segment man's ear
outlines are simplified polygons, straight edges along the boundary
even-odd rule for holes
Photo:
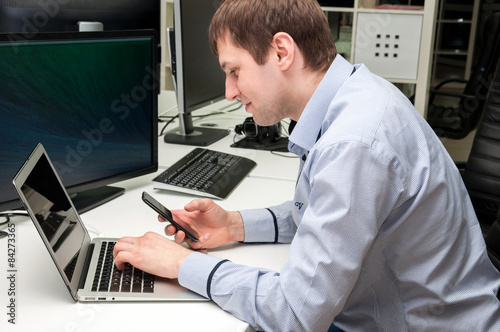
[[[274,35],[271,45],[272,47],[272,55],[276,60],[282,71],[283,70],[288,70],[293,63],[295,59],[295,49],[296,45],[292,37],[287,33],[283,32],[279,32]]]

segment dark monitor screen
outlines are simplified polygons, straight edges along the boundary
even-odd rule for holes
[[[208,0],[183,0],[178,2],[180,9],[179,15],[174,17],[175,22],[179,21],[181,32],[182,46],[180,62],[177,62],[178,66],[176,71],[182,70],[183,107],[182,111],[186,113],[191,112],[201,107],[219,100],[223,99],[225,95],[225,74],[221,69],[218,61],[211,51],[208,36],[208,31],[211,20],[218,7],[218,1]]]
[[[126,30],[155,29],[159,37],[161,33],[160,13],[161,9],[161,0],[21,0],[0,0],[0,33],[9,33],[11,41],[16,41],[33,38],[37,33],[52,32],[99,31]],[[158,52],[162,51],[158,36]],[[161,63],[161,58],[157,56],[157,65]],[[85,24],[80,27],[79,22]]]
[[[88,33],[39,33],[31,39],[13,43],[6,34],[0,34],[0,117],[0,211],[18,207],[20,203],[12,184],[12,179],[38,142],[43,144],[53,160],[56,169],[66,187],[73,193],[99,188],[108,184],[156,171],[158,162],[157,149],[157,102],[159,85],[155,72],[157,35],[154,30],[94,32]]]
[[[155,29],[160,34],[160,0],[31,0],[24,0],[20,1],[10,0],[0,0],[0,32],[15,33],[20,37],[29,38],[34,34],[40,32],[79,31],[78,21],[98,22],[102,23],[104,30],[120,30]]]
[[[195,145],[207,145],[227,134],[227,130],[222,129],[193,127],[191,112],[225,98],[225,75],[221,68],[217,58],[212,54],[209,43],[208,36],[209,25],[220,3],[220,0],[174,0],[174,33],[169,35],[169,48],[171,52],[172,63],[175,74],[174,79],[177,96],[179,117],[181,118],[179,130],[165,134],[165,142]]]

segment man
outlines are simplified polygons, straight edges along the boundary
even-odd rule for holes
[[[124,237],[115,247],[116,264],[120,267],[126,262],[157,275],[178,279],[181,284],[211,299],[224,309],[262,331],[326,331],[332,323],[344,330],[371,331],[375,330],[398,331],[420,330],[439,331],[500,331],[500,307],[496,295],[500,282],[500,276],[488,259],[479,226],[459,173],[435,134],[407,99],[390,83],[374,75],[363,65],[351,65],[336,53],[324,14],[315,0],[226,0],[221,5],[210,26],[210,43],[226,75],[226,99],[239,99],[258,124],[267,126],[286,118],[298,121],[290,137],[289,150],[302,158],[293,202],[265,209],[241,211],[226,211],[208,199],[194,200],[182,210],[174,211],[174,215],[193,226],[201,236],[199,243],[193,243],[170,225],[165,228],[166,235],[175,235],[175,243],[158,234],[149,233],[139,238]],[[217,247],[230,241],[259,242],[290,242],[290,260],[279,273],[239,265],[188,249],[177,244],[185,241],[194,249]]]

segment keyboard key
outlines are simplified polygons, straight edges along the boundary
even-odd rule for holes
[[[103,241],[100,253],[100,257],[96,269],[91,289],[94,292],[105,292],[109,291],[116,292],[141,292],[150,293],[154,292],[154,278],[151,274],[145,273],[141,270],[134,267],[127,263],[125,265],[124,270],[119,270],[114,263],[112,254],[114,246],[114,242],[104,243]]]

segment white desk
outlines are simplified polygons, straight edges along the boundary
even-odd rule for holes
[[[16,226],[17,272],[16,326],[7,322],[7,294],[8,286],[5,273],[0,278],[0,331],[132,331],[149,329],[171,331],[245,331],[252,330],[248,325],[225,312],[212,302],[194,303],[172,303],[168,302],[154,303],[77,303],[73,301],[31,221],[24,217],[15,217]],[[141,201],[140,196],[143,190],[149,191],[171,209],[181,208],[194,197],[188,195],[153,189],[151,181],[155,174],[151,174],[116,184],[127,189],[125,194],[80,216],[93,236],[102,235],[116,237],[127,235],[139,236],[148,231],[163,232],[163,227],[157,220],[156,214]],[[282,174],[281,164],[291,168],[297,160],[283,158],[263,151],[255,154],[259,166],[253,171],[258,175],[249,176],[227,199],[217,202],[226,209],[254,208],[278,204],[292,197],[296,179],[273,179],[276,170]],[[221,248],[208,251],[210,255],[227,258],[238,263],[279,270],[288,258],[288,245],[274,244],[259,245],[232,243]],[[160,165],[168,166],[169,154],[175,160],[185,154],[191,147],[167,145],[161,140],[159,144]],[[220,150],[250,156],[255,151],[229,148],[232,137],[226,137],[223,141],[209,147]],[[0,267],[7,272],[7,241],[0,239],[1,252]],[[295,175],[297,170],[287,170]]]

